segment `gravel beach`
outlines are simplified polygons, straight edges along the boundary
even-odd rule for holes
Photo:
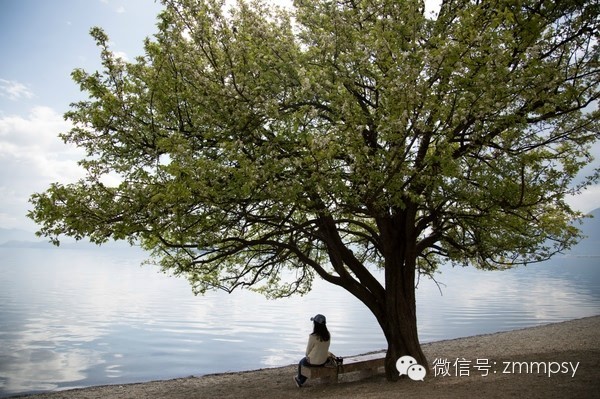
[[[522,397],[535,398],[600,398],[600,316],[586,318],[518,330],[423,344],[423,349],[429,360],[431,371],[422,381],[414,381],[406,377],[395,383],[387,382],[381,373],[364,379],[352,374],[342,376],[337,383],[310,380],[301,388],[296,387],[292,378],[296,370],[296,365],[243,372],[218,374],[133,384],[102,386],[26,396],[31,399],[178,398],[184,399],[205,398],[304,398],[308,397],[347,398],[382,398],[403,397],[412,399],[423,398],[465,398],[469,397],[498,398]]]

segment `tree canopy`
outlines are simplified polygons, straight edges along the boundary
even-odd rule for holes
[[[97,27],[90,32],[101,49],[102,71],[75,70],[72,77],[89,99],[75,103],[66,116],[75,126],[61,138],[86,150],[87,156],[80,162],[88,174],[79,182],[53,184],[46,192],[33,194],[30,217],[40,225],[40,234],[56,239],[63,234],[102,243],[110,239],[128,239],[140,243],[164,269],[186,276],[196,292],[249,286],[274,298],[308,291],[315,274],[350,291],[375,314],[394,350],[388,353],[388,378],[398,355],[409,353],[424,361],[418,345],[414,299],[415,274],[432,274],[443,261],[493,270],[543,260],[575,243],[580,235],[572,220],[582,216],[564,200],[598,180],[598,169],[581,179],[578,172],[592,161],[590,146],[600,138],[598,102],[600,76],[598,38],[599,3],[592,1],[495,0],[491,1],[445,0],[436,14],[426,14],[422,0],[295,0],[293,10],[278,9],[260,1],[240,1],[230,9],[218,0],[165,0],[155,35],[145,41],[145,54],[129,63],[110,52],[108,35]],[[375,266],[386,270],[383,284],[370,273]],[[108,185],[106,176],[117,176],[119,184]]]

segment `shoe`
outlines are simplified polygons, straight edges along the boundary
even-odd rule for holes
[[[295,375],[294,380],[298,388],[302,387],[302,384],[298,378],[298,376],[297,378]]]

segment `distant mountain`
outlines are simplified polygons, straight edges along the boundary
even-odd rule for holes
[[[581,230],[585,238],[564,255],[573,256],[600,256],[600,207],[589,213],[593,217],[586,219],[582,225],[577,225]],[[49,248],[54,247],[45,239],[39,238],[33,233],[28,231],[17,229],[8,229],[0,228],[0,247],[23,248]],[[61,248],[68,248],[75,247],[79,248],[88,247],[98,247],[86,241],[79,242],[75,242],[71,239],[67,239],[61,242]],[[125,242],[111,242],[102,245],[102,247],[117,248],[129,247],[129,244]]]
[[[58,248],[50,243],[47,238],[41,238],[36,236],[35,233],[18,229],[8,229],[0,228],[0,248]],[[61,240],[60,248],[98,248],[99,246],[86,240],[76,241],[71,238],[65,238]],[[126,248],[130,247],[129,243],[122,241],[116,242],[112,241],[100,246],[103,248]]]
[[[568,255],[579,256],[600,256],[600,207],[589,213],[593,217],[584,220],[583,225],[576,225],[581,231],[585,238],[583,239],[567,253]]]
[[[40,242],[43,240],[38,237],[32,232],[19,229],[8,229],[0,228],[0,244],[12,241],[36,242]]]
[[[43,241],[27,241],[12,240],[0,243],[0,248],[46,248],[53,247],[51,243]]]

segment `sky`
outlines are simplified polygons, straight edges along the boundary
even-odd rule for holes
[[[156,17],[161,8],[161,4],[153,0],[0,0],[0,228],[15,228],[34,231],[38,228],[26,215],[31,206],[28,201],[32,193],[44,191],[52,182],[70,183],[84,176],[76,161],[83,157],[83,151],[63,143],[58,134],[69,130],[69,124],[63,120],[63,114],[69,110],[69,104],[84,98],[69,75],[76,68],[93,71],[99,68],[99,52],[89,33],[90,27],[101,26],[109,36],[112,50],[129,60],[143,53],[143,40],[156,31]],[[600,184],[569,200],[573,208],[586,212],[600,207]],[[595,152],[600,155],[600,145],[595,145]],[[284,5],[289,0],[276,0]]]
[[[81,150],[65,145],[57,134],[69,131],[69,124],[63,120],[63,114],[69,110],[69,104],[84,98],[70,76],[73,70],[80,67],[90,71],[98,69],[100,62],[99,51],[89,33],[90,27],[97,26],[104,28],[110,38],[113,50],[130,59],[143,53],[143,39],[156,31],[155,24],[161,5],[153,0],[0,0],[0,228],[16,228],[34,231],[38,228],[26,215],[31,206],[28,201],[32,193],[44,191],[52,182],[72,182],[84,175],[75,162],[84,155]]]

